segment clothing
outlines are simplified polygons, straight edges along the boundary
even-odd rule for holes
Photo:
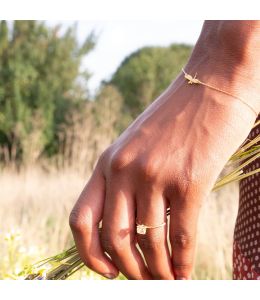
[[[233,279],[254,280],[260,280],[260,173],[258,173],[240,181],[239,186],[239,207],[234,234],[233,255]],[[260,167],[260,159],[258,158],[243,169],[245,173],[252,171]],[[260,126],[258,126],[252,130],[248,137],[251,140],[260,134]],[[260,120],[260,114],[257,119]]]

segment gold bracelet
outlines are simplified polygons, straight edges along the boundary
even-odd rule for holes
[[[188,79],[188,84],[200,84],[207,87],[225,94],[230,96],[239,100],[249,107],[256,115],[257,116],[258,116],[258,112],[252,107],[243,99],[230,93],[223,90],[219,88],[213,86],[209,84],[205,83],[201,81],[195,76],[197,76],[197,72],[193,78],[190,74],[188,74],[182,67],[182,72],[184,73],[184,77],[187,81]]]

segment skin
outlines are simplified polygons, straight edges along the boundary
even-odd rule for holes
[[[200,85],[188,85],[181,72],[165,92],[160,96],[136,119],[100,157],[92,175],[81,194],[70,215],[70,224],[78,251],[85,264],[94,271],[108,278],[115,278],[120,270],[128,279],[190,279],[194,260],[197,226],[200,209],[228,159],[243,142],[254,124],[257,115],[247,106],[250,105],[257,113],[260,109],[259,89],[260,67],[259,47],[260,21],[206,21],[194,50],[185,68],[188,73],[193,75],[197,72],[200,80],[220,88],[244,99],[248,105],[235,98]],[[153,227],[166,221],[166,208],[171,207],[169,230],[170,246],[167,242],[167,226],[147,230],[145,235],[136,234],[136,221]],[[102,219],[102,229],[99,235],[98,224]],[[140,247],[138,251],[137,242]]]

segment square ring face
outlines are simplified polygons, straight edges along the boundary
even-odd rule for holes
[[[137,232],[138,234],[142,234],[142,235],[146,234],[146,229],[145,225],[137,225]]]

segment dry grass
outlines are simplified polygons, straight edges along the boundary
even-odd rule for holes
[[[238,188],[237,184],[231,184],[214,193],[213,192],[202,208],[199,227],[199,239],[198,243],[196,264],[194,272],[194,278],[199,279],[232,279],[232,258],[233,234],[238,207]]]
[[[5,276],[4,274],[18,271],[23,263],[31,262],[56,253],[71,245],[72,239],[68,223],[68,215],[74,203],[82,189],[87,179],[75,171],[67,170],[60,172],[45,173],[38,168],[34,168],[18,174],[10,171],[5,171],[0,174],[0,252],[3,258],[0,263],[0,278]],[[193,277],[197,279],[231,279],[232,238],[238,200],[237,185],[231,185],[218,192],[212,194],[203,207],[200,222],[196,266]],[[4,240],[3,235],[13,229],[20,229],[21,235],[20,246],[13,250],[12,266],[10,262],[10,248]]]

